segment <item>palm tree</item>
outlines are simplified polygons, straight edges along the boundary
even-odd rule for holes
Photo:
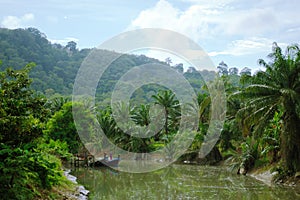
[[[269,56],[272,62],[266,63],[263,59],[259,60],[259,64],[265,67],[265,71],[261,71],[248,80],[250,80],[249,85],[233,96],[238,95],[246,100],[242,108],[238,111],[237,115],[248,128],[253,129],[254,133],[261,134],[273,118],[276,111],[282,111],[283,113],[282,119],[283,123],[283,126],[281,134],[281,156],[286,170],[292,173],[300,170],[300,136],[299,132],[300,128],[299,110],[300,92],[300,50],[298,46],[294,45],[287,47],[286,53],[282,53],[281,48],[274,42],[272,52]]]
[[[99,123],[104,134],[108,137],[113,137],[119,134],[120,132],[120,131],[117,126],[115,121],[114,120],[112,116],[112,112],[110,107],[108,107],[106,108],[98,111],[98,112],[96,116]]]
[[[148,126],[150,123],[150,114],[149,116],[150,109],[150,105],[148,104],[141,104],[139,107],[135,107],[132,112],[131,117],[135,123],[141,126]]]
[[[52,114],[53,114],[58,111],[62,108],[64,104],[70,101],[69,98],[65,97],[61,97],[63,96],[59,97],[56,97],[51,100],[49,100],[46,106],[50,109]]]
[[[171,114],[173,114],[178,110],[179,106],[179,102],[176,98],[175,94],[170,90],[165,90],[163,91],[159,91],[157,95],[153,95],[152,98],[154,98],[155,102],[155,104],[162,106],[164,108],[165,116],[165,126],[164,124],[165,133],[168,134],[169,132],[168,125],[169,121],[168,120]]]

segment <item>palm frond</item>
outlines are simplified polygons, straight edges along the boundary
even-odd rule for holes
[[[245,93],[244,91],[245,96],[254,95],[254,96],[267,95],[271,94],[278,93],[278,88],[276,88],[272,86],[261,84],[253,84],[245,88]]]

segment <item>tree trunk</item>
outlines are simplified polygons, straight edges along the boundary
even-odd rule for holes
[[[287,170],[292,174],[293,174],[298,171],[300,171],[300,134],[298,134],[298,131],[300,131],[300,121],[295,111],[296,110],[290,111],[292,110],[285,112],[284,119],[284,123],[283,132],[281,135],[281,153],[284,164]]]
[[[165,109],[165,116],[166,114],[165,119],[165,134],[168,135],[168,111],[169,110]]]

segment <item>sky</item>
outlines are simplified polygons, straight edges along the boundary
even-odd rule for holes
[[[64,45],[69,41],[75,41],[79,48],[89,48],[96,47],[108,39],[125,31],[133,30],[141,28],[161,28],[176,31],[194,40],[210,57],[216,66],[223,60],[230,67],[236,67],[240,68],[249,67],[256,71],[259,67],[256,61],[261,58],[267,60],[267,56],[271,51],[273,42],[277,42],[284,50],[287,45],[299,43],[300,31],[300,4],[298,0],[190,0],[149,0],[145,1],[137,0],[47,0],[43,1],[33,0],[0,0],[0,27],[12,29],[18,28],[35,27],[47,35],[47,39],[54,43],[60,43]],[[159,58],[158,54],[152,52],[152,56]],[[173,63],[179,62],[174,58]]]

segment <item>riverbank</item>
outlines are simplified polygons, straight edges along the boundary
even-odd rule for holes
[[[291,177],[287,177],[278,181],[274,181],[274,179],[278,173],[276,172],[271,172],[272,165],[267,168],[263,168],[253,169],[252,170],[248,172],[248,175],[270,186],[275,184],[285,186],[293,187],[299,191],[300,194],[300,174],[298,175],[297,173],[296,175]]]
[[[274,185],[273,178],[275,174],[270,172],[270,170],[262,171],[263,172],[254,170],[248,173],[249,175],[250,176],[264,183],[269,186],[271,186],[273,183]]]
[[[39,191],[39,197],[38,197],[34,199],[51,200],[53,199],[58,200],[88,200],[88,197],[89,191],[84,188],[85,187],[77,184],[79,183],[70,181],[75,179],[77,178],[73,176],[65,173],[66,178],[67,176],[68,181],[65,181],[58,186],[54,186],[50,189],[52,190],[47,190],[47,189]]]
[[[66,169],[65,171],[64,169],[64,176],[70,181],[74,184],[74,185],[71,190],[72,191],[65,190],[67,191],[59,191],[65,199],[72,200],[88,200],[89,191],[85,189],[85,187],[81,185],[78,185],[77,180],[76,182],[77,178],[69,173],[72,171],[70,169]]]
[[[300,191],[300,172],[296,173],[296,175],[291,177],[286,177],[275,182],[276,176],[278,176],[278,172],[272,172],[272,170],[275,166],[275,164],[272,165],[269,165],[262,167],[251,169],[250,171],[246,172],[246,175],[250,176],[260,181],[269,186],[274,185],[279,185],[293,187]],[[216,166],[222,166],[230,168],[232,164],[229,157],[225,160],[221,158],[223,157],[216,151],[212,152],[205,157],[205,158],[200,159],[198,158],[198,154],[197,152],[187,153],[182,156],[181,157],[177,163],[182,164],[207,165]]]
[[[281,179],[278,178],[278,173],[277,171],[273,172],[274,167],[276,167],[276,163],[272,164],[274,165],[268,165],[261,167],[254,168],[248,171],[247,171],[245,175],[252,177],[260,181],[269,186],[276,185],[286,186],[291,187],[297,188],[298,189],[300,195],[300,172],[297,173],[293,176],[289,177],[285,177]],[[226,159],[228,160],[224,160],[218,163],[217,165],[221,166],[225,166],[230,168],[230,165],[228,161],[230,158]]]

